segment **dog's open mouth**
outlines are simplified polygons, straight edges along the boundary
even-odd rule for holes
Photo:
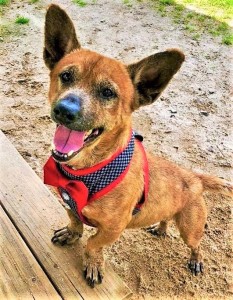
[[[72,130],[62,125],[59,125],[56,130],[53,143],[52,156],[58,161],[63,162],[69,161],[72,158],[85,146],[92,142],[103,133],[103,128],[95,128],[91,130],[87,131],[78,131]]]

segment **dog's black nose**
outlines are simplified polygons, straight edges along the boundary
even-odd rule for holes
[[[64,98],[58,101],[56,105],[53,109],[53,114],[55,121],[57,121],[64,125],[72,123],[78,118],[80,117],[81,106],[80,102],[81,102],[80,98],[75,95],[71,94],[69,95],[68,95]]]

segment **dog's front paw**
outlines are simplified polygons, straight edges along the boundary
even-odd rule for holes
[[[195,259],[191,259],[188,264],[188,266],[190,270],[193,275],[198,275],[199,273],[203,273],[204,268],[203,263],[204,262],[199,262]]]
[[[104,262],[102,258],[98,257],[97,259],[91,258],[86,255],[85,254],[84,269],[84,276],[86,280],[88,285],[93,288],[94,288],[96,284],[98,284],[102,283],[104,275]]]
[[[75,242],[77,240],[83,235],[77,232],[72,232],[68,227],[64,227],[64,228],[59,229],[54,232],[54,235],[51,240],[53,243],[62,245],[62,246],[67,244],[71,244]]]

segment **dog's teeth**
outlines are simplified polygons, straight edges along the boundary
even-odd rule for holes
[[[97,128],[93,133],[94,135],[98,135],[99,131]]]
[[[74,152],[72,149],[70,152],[69,150],[68,156],[71,156]]]
[[[88,137],[92,132],[92,130],[89,130],[89,131],[85,133],[85,137]]]
[[[49,148],[50,151],[54,151],[55,150],[55,146],[54,143],[51,143],[50,147]]]

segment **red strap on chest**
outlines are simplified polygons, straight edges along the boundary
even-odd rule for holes
[[[80,219],[84,223],[90,225],[86,219],[82,214],[82,209],[89,203],[101,197],[111,190],[122,181],[125,176],[129,170],[130,164],[120,176],[110,184],[101,190],[90,197],[89,196],[88,189],[83,182],[67,178],[59,172],[57,168],[56,163],[51,156],[44,167],[44,183],[58,188],[60,194],[64,199],[64,194],[62,194],[64,191],[67,192],[67,198],[70,194],[70,196],[75,203],[76,207],[75,208]],[[134,214],[140,211],[141,207],[145,202],[147,200],[149,188],[149,170],[147,158],[145,150],[142,144],[139,140],[135,139],[136,142],[142,154],[143,162],[144,184],[144,191],[141,199],[135,208],[133,214]]]
[[[149,186],[149,167],[146,153],[144,148],[142,144],[139,140],[136,140],[137,145],[138,145],[140,150],[142,154],[143,161],[143,165],[144,183],[144,191],[142,197],[138,203],[135,207],[133,214],[135,214],[141,210],[142,205],[146,202],[148,198]]]

